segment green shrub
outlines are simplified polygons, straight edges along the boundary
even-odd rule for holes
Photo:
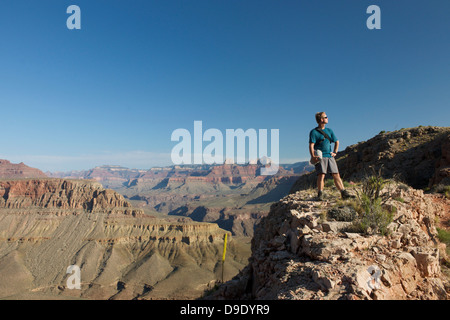
[[[387,227],[393,220],[394,212],[385,209],[382,204],[382,199],[384,195],[381,194],[382,190],[386,185],[388,181],[382,178],[380,173],[377,175],[372,175],[363,180],[361,187],[361,192],[357,191],[358,199],[359,216],[357,220],[354,224],[354,227],[361,232],[367,234],[373,234],[378,233],[384,235],[386,235],[388,231]]]
[[[372,175],[364,180],[362,184],[362,194],[366,196],[369,200],[373,202],[381,196],[381,191],[386,184],[388,182],[380,176],[382,175]]]
[[[362,213],[360,215],[358,221],[356,221],[355,225],[362,233],[369,234],[377,234],[386,235],[388,232],[387,226],[392,222],[393,218],[393,213],[390,212],[382,207],[381,202],[381,197],[374,200],[371,199],[365,195],[362,195],[361,200]]]
[[[450,255],[450,232],[444,229],[438,228],[436,228],[438,233],[438,237],[439,241],[446,244],[446,251],[447,255]],[[446,261],[448,269],[449,267],[450,269],[450,261]]]
[[[435,193],[440,193],[445,195],[446,193],[450,191],[450,185],[439,184],[435,186],[434,185],[432,191],[437,192]]]
[[[337,221],[353,221],[357,218],[358,214],[356,210],[350,205],[344,206],[346,205],[342,206],[337,206],[330,209],[327,213],[327,218],[333,219]]]
[[[441,242],[446,244],[449,245],[450,243],[450,232],[443,229],[437,228],[438,234],[438,238]]]

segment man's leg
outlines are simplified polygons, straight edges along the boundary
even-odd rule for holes
[[[317,177],[317,185],[318,191],[323,191],[324,187],[325,174],[319,173]]]
[[[342,181],[340,177],[339,173],[332,173],[332,176],[334,180],[335,185],[339,191],[342,191],[344,188]]]
[[[322,200],[323,198],[324,183],[326,172],[327,174],[328,166],[328,159],[324,158],[322,158],[318,164],[316,164],[317,179],[318,199],[318,200]]]
[[[339,174],[338,168],[336,162],[334,158],[330,158],[330,167],[331,171],[334,181],[335,185],[340,192],[343,199],[353,198],[355,196],[353,196],[346,190],[345,189],[342,181]]]
[[[336,186],[341,193],[341,197],[344,199],[353,198],[355,197],[352,195],[346,190],[345,189],[341,179],[339,173],[332,174]]]
[[[318,173],[317,180],[318,198],[321,200],[323,196],[324,182],[325,178],[325,174],[321,173]]]

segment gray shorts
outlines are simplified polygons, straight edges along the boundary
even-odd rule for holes
[[[316,171],[318,174],[335,173],[339,173],[338,169],[337,164],[334,157],[323,157],[320,162],[315,165]]]

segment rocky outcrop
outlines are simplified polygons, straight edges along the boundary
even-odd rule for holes
[[[435,166],[435,171],[433,176],[430,182],[430,186],[441,184],[446,185],[450,185],[450,135],[448,135],[442,143],[441,148],[441,157]]]
[[[381,170],[381,175],[385,178],[395,178],[415,188],[424,188],[443,181],[448,181],[449,165],[448,147],[450,136],[450,127],[433,127],[429,126],[404,129],[387,133],[383,132],[368,140],[348,147],[337,154],[336,159],[341,177],[347,181],[358,181]],[[316,174],[312,172],[299,178],[291,190],[293,192],[315,186]]]
[[[252,243],[252,254],[248,265],[237,277],[221,286],[209,299],[293,299],[312,300],[333,299],[366,300],[401,299],[405,300],[426,299],[448,299],[450,287],[448,279],[441,273],[440,260],[445,258],[445,245],[439,243],[434,223],[439,219],[449,220],[448,200],[431,195],[426,195],[420,190],[398,185],[392,190],[392,198],[385,205],[391,208],[395,207],[393,220],[388,226],[389,236],[365,235],[350,230],[351,221],[336,221],[329,217],[349,217],[348,212],[343,215],[336,215],[336,197],[323,202],[314,201],[313,195],[308,191],[299,191],[284,198],[272,206],[268,216],[262,219],[256,230]]]
[[[18,164],[14,164],[7,160],[0,159],[0,178],[3,179],[29,178],[43,178],[47,177],[43,172],[37,169],[29,167],[22,162]]]

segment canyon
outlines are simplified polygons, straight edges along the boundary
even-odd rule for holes
[[[220,229],[216,224],[195,222],[180,218],[159,219],[146,214],[142,209],[136,209],[121,195],[112,190],[104,189],[100,183],[86,180],[69,180],[53,178],[33,179],[22,178],[13,180],[0,180],[0,187],[0,298],[7,299],[190,299],[197,297],[221,276],[221,258],[226,230]],[[224,278],[229,279],[246,264],[247,248],[228,236],[227,260],[225,264]],[[81,289],[68,289],[66,282],[69,276],[65,271],[72,264],[81,268]]]
[[[0,286],[0,297],[7,299],[72,299],[195,299],[222,278],[221,256],[224,244],[224,236],[228,231],[227,256],[224,266],[224,280],[230,279],[244,267],[250,254],[250,241],[255,222],[267,213],[262,208],[286,194],[299,174],[281,168],[277,177],[261,177],[259,165],[225,165],[221,166],[203,166],[156,168],[149,170],[130,169],[119,166],[104,166],[81,172],[57,173],[46,173],[46,177],[38,170],[31,173],[0,178],[0,271],[4,280]],[[69,288],[65,282],[69,278],[65,270],[71,265],[81,266],[81,286],[79,290]],[[4,161],[10,172],[25,166]],[[253,207],[251,211],[245,205]]]
[[[361,182],[371,175],[377,175],[389,181],[389,200],[382,205],[393,214],[386,235],[359,232],[349,228],[356,218],[351,200],[343,203],[333,185],[327,184],[324,202],[315,200],[315,173],[307,162],[280,166],[277,176],[260,175],[261,164],[172,166],[143,170],[107,165],[84,171],[49,173],[0,159],[0,226],[0,299],[196,299],[209,292],[203,299],[309,299],[314,300],[449,299],[448,247],[440,240],[439,229],[449,233],[450,128],[434,127],[417,127],[391,132],[382,132],[371,139],[349,146],[336,156],[341,175],[350,193],[359,195]],[[78,265],[81,271],[81,289],[71,289],[67,284],[67,267]],[[223,285],[217,286],[222,274],[221,262],[225,233],[228,237]],[[352,217],[347,220],[337,219],[336,212]]]
[[[300,175],[309,172],[313,168],[306,162],[289,165],[280,165],[278,173],[272,176],[261,175],[261,171],[265,166],[259,163],[255,164],[238,165],[234,164],[174,166],[157,168],[146,170],[130,169],[118,166],[103,166],[84,171],[61,173],[46,173],[50,176],[69,179],[89,179],[98,181],[107,188],[111,188],[124,196],[136,207],[144,209],[149,214],[160,217],[171,216],[181,216],[190,218],[195,221],[216,223],[222,228],[231,231],[234,236],[243,237],[251,237],[253,233],[253,227],[268,211],[271,204],[287,194]]]

